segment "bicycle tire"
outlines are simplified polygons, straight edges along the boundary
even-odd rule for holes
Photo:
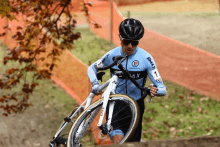
[[[103,145],[112,143],[111,142],[109,136],[110,135],[104,135],[102,131],[97,127],[97,120],[94,118],[90,123],[90,119],[89,121],[90,125],[89,129],[85,128],[82,129],[89,132],[88,133],[84,133],[83,137],[77,142],[76,140],[77,136],[76,133],[82,122],[87,120],[87,117],[93,117],[92,115],[96,112],[93,110],[98,110],[100,114],[100,112],[104,99],[103,97],[92,104],[86,109],[82,112],[73,125],[68,136],[67,147],[86,146]],[[126,119],[131,117],[130,121],[131,122],[127,121],[126,122],[130,123],[126,129],[124,130],[128,130],[124,133],[124,135],[123,139],[118,143],[121,144],[125,142],[130,140],[139,123],[139,119],[140,114],[138,105],[136,101],[132,98],[126,95],[120,94],[113,94],[115,95],[110,95],[109,102],[115,102],[115,104],[123,104],[122,108],[125,109],[125,108],[126,107],[126,112],[127,114],[127,109],[130,109],[129,117],[126,115]],[[125,118],[121,117],[119,121],[123,120]],[[95,117],[99,118],[99,114]],[[92,127],[96,127],[94,129],[90,128]],[[127,106],[123,105],[127,103]],[[91,134],[93,130],[93,135],[91,135]],[[121,111],[117,111],[117,113],[119,112]],[[128,124],[124,124],[122,125],[126,125]],[[82,140],[82,139],[84,139],[86,140]]]
[[[69,122],[67,125],[58,136],[58,137],[62,137],[62,138],[67,140],[68,136],[73,124],[72,122]],[[81,108],[77,114],[76,112],[76,114],[72,119],[72,121],[76,120],[83,111],[85,109]],[[68,115],[68,117],[72,117],[72,116],[78,108],[79,107],[74,108]],[[62,144],[55,142],[55,147],[66,147],[66,145],[64,144]],[[58,128],[57,131],[64,125],[65,121],[64,120]]]

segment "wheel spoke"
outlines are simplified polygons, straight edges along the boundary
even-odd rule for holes
[[[114,123],[121,120],[131,117],[132,116],[128,116],[114,121],[111,123]],[[129,123],[130,123],[130,122],[129,121]]]

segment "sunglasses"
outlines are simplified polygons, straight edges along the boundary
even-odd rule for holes
[[[125,45],[129,45],[131,43],[132,46],[137,46],[139,44],[139,40],[134,40],[122,39],[122,43]]]

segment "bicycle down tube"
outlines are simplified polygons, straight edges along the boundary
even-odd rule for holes
[[[115,94],[116,85],[118,80],[118,77],[115,75],[113,75],[107,88],[103,94],[102,97],[104,97],[104,101],[102,107],[102,109],[98,125],[96,126],[100,127],[102,124],[104,115],[107,105],[110,94]],[[107,120],[110,121],[111,123],[111,120]],[[111,107],[113,107],[112,104]],[[110,113],[112,113],[111,111]]]
[[[93,118],[94,116],[93,115],[97,113],[94,113],[87,122],[82,122],[82,123],[79,128],[76,134],[76,136],[82,136],[82,135],[84,131],[82,130],[87,130],[83,127],[86,127],[91,124],[87,123],[90,122]],[[91,106],[91,103],[95,95],[96,94],[90,93],[90,96],[86,99],[89,99],[88,103],[86,103],[86,109],[90,104]],[[110,82],[112,78],[109,79],[109,80],[102,85],[101,86],[99,89],[99,91],[101,91],[108,86],[109,88],[109,84],[112,82]],[[107,90],[105,90],[105,93],[104,91],[103,95],[105,94]],[[102,116],[102,119],[100,118],[101,121],[103,118]],[[111,93],[109,93],[108,98],[110,94]],[[106,97],[107,101],[108,103],[108,100]],[[103,109],[106,109],[106,105],[105,108]],[[101,99],[103,97],[102,95]]]

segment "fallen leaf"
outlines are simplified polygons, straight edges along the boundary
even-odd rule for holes
[[[183,132],[183,130],[181,129],[179,130],[177,131],[179,132]]]
[[[192,128],[193,127],[190,127],[186,128],[190,131]]]
[[[168,94],[163,98],[167,101],[169,101],[169,94]]]
[[[165,105],[164,108],[166,108],[166,109],[170,107],[167,105]]]
[[[175,127],[171,127],[170,130],[172,132],[176,131],[176,128]]]
[[[205,99],[206,101],[210,99],[207,97],[205,97],[200,99],[200,103],[202,103]]]
[[[200,106],[198,109],[198,112],[202,114],[203,114],[204,109],[202,109],[204,108]]]
[[[181,99],[185,99],[185,98],[181,93],[178,97]]]

